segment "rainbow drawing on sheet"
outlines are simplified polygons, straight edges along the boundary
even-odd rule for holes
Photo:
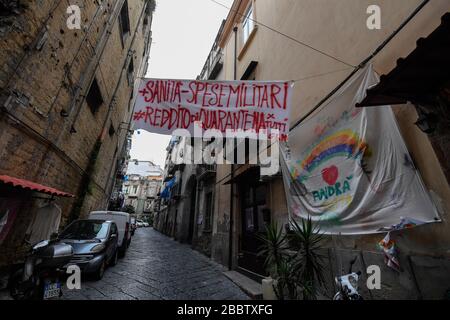
[[[340,157],[355,158],[362,157],[367,147],[367,143],[361,139],[357,133],[350,129],[345,129],[336,132],[324,138],[303,153],[308,155],[302,160],[297,161],[295,165],[291,167],[291,174],[294,179],[300,182],[306,181],[311,173],[321,165],[333,158]]]

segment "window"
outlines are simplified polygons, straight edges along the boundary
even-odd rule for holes
[[[109,132],[109,136],[112,137],[115,133],[115,129],[112,123],[110,125]],[[116,148],[116,153],[117,151],[117,146]]]
[[[131,57],[128,68],[127,74],[128,78],[128,82],[130,86],[132,86],[134,82],[134,68],[133,57]]]
[[[118,232],[118,231],[117,227],[115,223],[112,223],[111,226],[111,234],[117,234]]]
[[[243,216],[242,227],[244,233],[265,232],[266,226],[270,224],[270,210],[267,208],[266,201],[267,192],[266,185],[248,186],[250,185],[241,185],[241,191],[243,195],[242,204]]]
[[[133,194],[137,194],[137,192],[138,186],[133,186]]]
[[[119,25],[121,33],[122,38],[122,42],[124,42],[127,37],[130,33],[131,32],[130,25],[128,10],[128,1],[126,0],[123,5],[119,16]]]
[[[148,35],[148,36],[145,37],[144,48],[143,52],[143,56],[144,58],[147,53],[149,49],[151,41],[152,41],[152,32],[150,31]]]
[[[130,96],[130,98],[128,104],[128,111],[131,111],[131,107],[133,104],[134,90],[132,90]]]
[[[206,199],[205,218],[205,224],[204,229],[206,230],[210,230],[211,228],[211,220],[213,208],[212,206],[213,206],[212,200],[213,196],[211,192],[206,195]]]
[[[77,220],[69,225],[61,234],[61,239],[87,240],[102,239],[106,239],[109,227],[109,224],[105,222],[99,222],[92,220]]]
[[[250,6],[247,10],[246,14],[244,16],[243,25],[242,23],[243,33],[243,43],[245,44],[249,38],[252,31],[253,31],[254,27],[253,12],[253,8],[251,4]]]
[[[88,93],[86,97],[86,101],[92,112],[93,113],[95,114],[103,103],[104,102],[101,93],[97,80],[96,81],[95,77],[91,85]]]

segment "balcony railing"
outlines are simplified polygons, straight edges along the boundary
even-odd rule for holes
[[[222,48],[217,48],[217,50],[215,51],[211,51],[199,77],[198,76],[199,80],[205,80],[214,79],[220,71],[220,70],[223,66],[223,62],[222,61],[223,57],[223,53],[221,49]]]
[[[198,180],[201,180],[210,178],[215,177],[217,169],[217,167],[216,165],[212,165],[202,164],[197,166],[196,171],[197,176]]]
[[[223,66],[223,55],[222,48],[220,48],[218,44],[219,42],[220,36],[222,33],[225,22],[224,19],[220,28],[208,57],[200,74],[197,78],[199,80],[208,80],[215,79]]]

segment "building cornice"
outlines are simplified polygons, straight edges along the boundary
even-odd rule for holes
[[[224,48],[233,30],[233,27],[240,21],[242,16],[244,12],[251,0],[234,0],[233,4],[227,16],[223,31],[219,41],[219,47]]]

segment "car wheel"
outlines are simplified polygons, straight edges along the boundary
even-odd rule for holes
[[[111,266],[115,266],[117,264],[118,260],[118,250],[116,249],[115,253],[111,260],[110,264]]]
[[[103,260],[100,266],[96,272],[94,274],[95,279],[97,280],[101,280],[103,277],[106,267],[106,262],[107,261]]]

